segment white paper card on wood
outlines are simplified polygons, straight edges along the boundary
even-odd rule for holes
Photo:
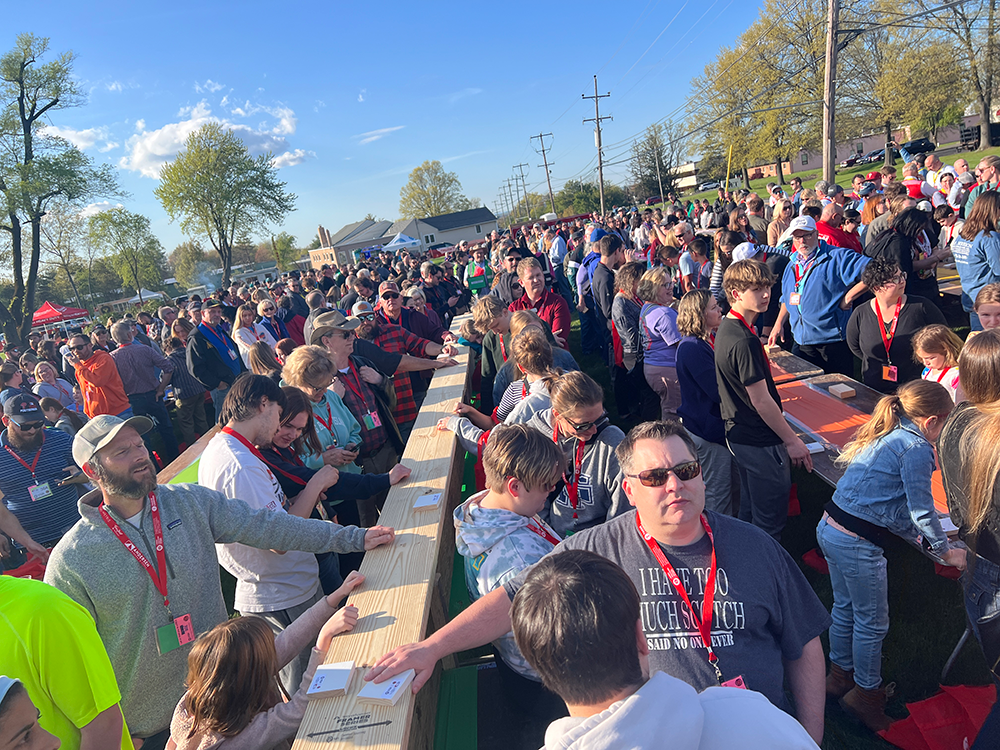
[[[355,670],[355,661],[348,661],[317,666],[317,668],[306,694],[309,700],[345,695],[349,689]]]
[[[357,701],[360,702],[381,705],[395,705],[404,692],[409,686],[415,675],[415,669],[410,669],[385,682],[378,684],[374,682],[366,683],[357,696]]]
[[[441,493],[434,493],[418,497],[414,504],[413,509],[418,511],[423,510],[437,509],[441,497]]]
[[[816,454],[823,453],[825,450],[824,446],[820,443],[816,442],[810,442],[805,444],[810,454]]]

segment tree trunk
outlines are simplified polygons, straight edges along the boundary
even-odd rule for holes
[[[782,165],[782,159],[779,154],[776,164],[776,169],[778,184],[782,186],[786,184],[785,182]]]
[[[991,147],[990,119],[991,109],[990,103],[985,101],[985,97],[978,97],[978,103],[981,120],[980,127],[980,137],[979,150],[984,150]]]
[[[742,169],[742,173],[743,187],[749,190],[750,184],[749,173],[747,168],[745,165]]]
[[[83,303],[75,281],[67,263],[64,266],[67,276],[69,280],[78,304],[81,309],[89,309]]]

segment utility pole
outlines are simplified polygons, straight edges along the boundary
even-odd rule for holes
[[[594,79],[594,96],[581,95],[583,99],[593,99],[595,104],[595,118],[583,120],[584,124],[591,121],[595,122],[595,142],[598,152],[598,162],[599,184],[601,214],[605,214],[605,206],[603,176],[603,161],[601,131],[601,121],[614,119],[610,116],[601,117],[599,111],[599,100],[602,98],[610,98],[610,92],[604,95],[598,95],[598,86],[597,77],[595,74]]]
[[[524,167],[530,166],[526,164],[519,164],[514,166],[515,169],[519,169],[521,178],[521,183],[524,194],[525,211],[528,222],[531,218],[531,209],[529,201],[528,193],[525,181],[524,172]]]
[[[547,161],[544,141],[544,137],[552,137],[552,133],[546,134],[541,133],[536,136],[532,136],[531,139],[539,138],[541,146],[541,154],[543,158],[543,166],[546,175],[550,200],[550,209],[552,213],[556,213],[553,190],[551,184],[551,177],[549,168],[551,165]]]
[[[660,166],[660,140],[658,135],[656,142],[656,149],[654,153],[660,200],[661,204],[665,200],[665,196],[663,195],[663,191]]]
[[[509,213],[507,209],[506,202],[506,197],[501,186],[498,197],[502,208],[504,213]]]
[[[512,179],[513,179],[518,210],[518,218],[520,221],[521,215],[521,194],[520,185],[517,179],[517,175],[515,174]]]
[[[516,210],[516,205],[514,202],[513,192],[511,189],[511,179],[507,179],[505,183],[510,204],[512,207],[511,212],[508,218],[508,228],[512,227],[514,220],[514,213]]]
[[[835,88],[838,47],[837,39],[838,35],[840,0],[829,0],[829,9],[825,64],[824,100],[823,113],[823,179],[832,184],[835,180],[836,148],[835,125]]]

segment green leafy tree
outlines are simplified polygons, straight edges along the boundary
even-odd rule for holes
[[[279,180],[269,152],[254,159],[240,137],[216,122],[203,126],[189,136],[184,148],[174,161],[165,165],[160,173],[160,184],[154,192],[173,222],[179,219],[182,230],[192,237],[207,237],[222,261],[222,285],[229,286],[234,244],[238,237],[248,236],[255,231],[266,231],[270,225],[281,223],[289,212],[294,210],[295,195],[286,191],[286,183]]]
[[[276,236],[272,236],[270,240],[272,251],[277,267],[281,271],[286,271],[293,268],[296,260],[300,257],[301,251],[296,248],[296,238],[288,233],[283,231]]]
[[[569,180],[555,195],[557,212],[563,217],[596,212],[600,212],[600,193],[598,184],[579,180]],[[605,207],[628,205],[629,201],[628,195],[621,187],[605,182]]]
[[[135,289],[141,305],[143,287],[159,288],[162,284],[165,261],[161,244],[151,231],[149,219],[141,214],[134,213],[123,208],[115,208],[100,213],[88,219],[88,239],[91,244],[102,245],[108,248],[107,260],[121,278],[123,286]]]
[[[461,183],[455,173],[445,171],[440,161],[426,161],[410,173],[408,181],[400,190],[399,210],[401,217],[406,219],[425,218],[474,208],[478,203],[478,199],[471,201],[463,195]]]
[[[174,276],[180,284],[186,287],[196,286],[204,282],[209,276],[210,271],[219,267],[218,258],[205,251],[201,244],[193,239],[179,245],[173,250],[168,258],[168,265],[173,271]]]
[[[42,240],[41,221],[50,206],[59,200],[78,205],[99,196],[109,197],[121,194],[114,172],[109,165],[98,167],[78,149],[63,139],[45,135],[42,129],[59,111],[84,104],[84,97],[72,73],[75,58],[72,52],[66,52],[47,62],[41,61],[49,52],[49,39],[21,33],[16,39],[14,49],[0,57],[0,224],[0,228],[10,239],[10,263],[14,281],[9,302],[0,303],[0,323],[8,341],[21,343],[30,330],[37,292]]]

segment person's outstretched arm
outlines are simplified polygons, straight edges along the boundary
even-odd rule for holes
[[[801,656],[796,660],[785,660],[785,668],[790,688],[795,700],[798,720],[819,746],[822,742],[824,731],[824,718],[826,694],[825,689],[825,676],[826,664],[820,638],[816,636],[803,647]]]

